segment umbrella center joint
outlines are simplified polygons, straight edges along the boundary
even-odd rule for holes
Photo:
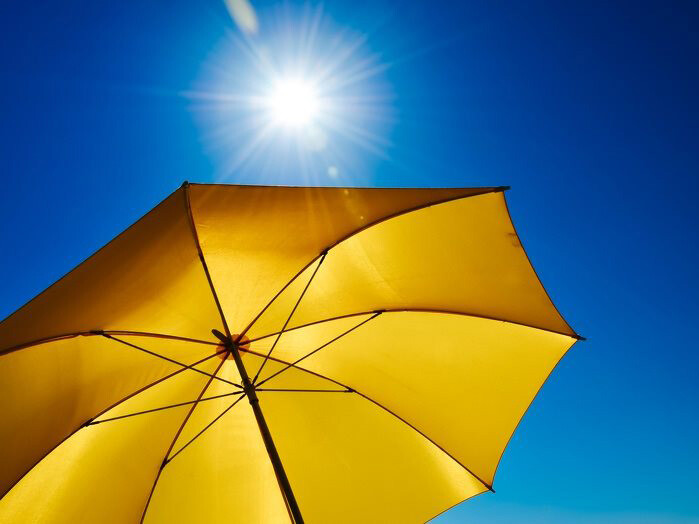
[[[233,353],[237,351],[245,353],[250,347],[250,341],[247,336],[238,334],[231,334],[230,337],[225,335],[217,330],[213,329],[212,333],[218,338],[221,343],[218,347],[217,352],[222,360],[229,359],[229,360],[234,358]]]

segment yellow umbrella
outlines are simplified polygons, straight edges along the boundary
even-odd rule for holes
[[[522,415],[560,358],[579,337],[558,313],[533,270],[510,220],[502,187],[454,189],[373,189],[198,185],[186,183],[139,221],[0,324],[0,522],[120,523],[223,522],[420,522],[463,500],[489,490],[501,456]]]

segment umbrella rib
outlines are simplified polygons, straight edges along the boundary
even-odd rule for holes
[[[308,268],[319,258],[325,255],[328,251],[352,237],[368,229],[391,219],[434,206],[481,195],[506,191],[510,189],[510,186],[482,187],[480,192],[446,198],[422,204],[384,216],[366,224],[348,233],[332,243],[314,257],[295,274],[270,300],[245,328],[241,333],[241,337],[249,331],[249,330],[280,295]]]
[[[94,425],[123,419],[139,415],[147,414],[173,408],[192,404],[197,402],[195,399],[190,401],[187,401],[141,411],[118,416],[89,422],[85,425]],[[202,402],[237,395],[243,395],[242,391],[238,392],[234,392],[217,395],[200,399],[198,402]]]
[[[507,440],[505,445],[502,450],[495,466],[495,471],[497,471],[506,450],[524,418],[538,396],[542,389],[563,359],[571,350],[576,343],[575,341],[560,357],[556,362],[539,386],[536,392],[532,397],[526,408],[520,417]]]
[[[329,381],[341,387],[352,390],[352,392],[360,396],[379,407],[399,420],[418,433],[454,461],[482,484],[490,491],[494,492],[493,487],[452,455],[446,450],[421,431],[404,419],[377,401],[349,386],[329,377],[314,371],[292,364],[291,367]],[[259,356],[263,356],[261,353],[247,349],[239,348],[241,352],[245,352]],[[275,357],[270,357],[270,359],[283,364],[289,365],[290,363]]]
[[[104,333],[101,335],[108,339],[118,342],[127,346],[141,351],[164,360],[180,366],[186,369],[190,369],[203,375],[210,377],[214,376],[213,375],[197,368],[188,365],[142,347],[120,339],[108,334]],[[218,380],[242,389],[242,386],[238,384],[219,377],[213,377]]]
[[[490,491],[494,492],[493,487],[452,455],[441,446],[435,442],[428,436],[402,417],[377,401],[362,393],[354,389],[354,393],[375,405],[388,413],[418,433],[441,451],[464,469]]]
[[[177,456],[186,448],[202,435],[206,431],[225,415],[229,411],[242,400],[245,396],[243,395],[235,400],[235,401],[226,408],[223,412],[218,415],[198,433],[185,444],[176,452],[169,457],[168,463],[172,461]]]
[[[0,496],[0,500],[18,483],[51,453],[81,429],[89,426],[92,421],[97,418],[139,394],[164,381],[177,375],[187,369],[183,367],[150,383],[127,395],[104,409],[68,434],[54,446],[49,450],[38,460],[20,477]],[[227,352],[223,350],[196,361],[190,365],[193,366],[200,364],[210,359],[219,354]]]
[[[106,408],[85,423],[82,427],[86,426],[93,420],[113,409],[124,402],[150,388],[185,371],[189,367],[198,365],[226,352],[226,350],[222,350],[199,360],[186,367],[183,367],[149,384],[130,394]]]
[[[281,330],[278,334],[272,345],[252,380],[253,385],[255,383],[263,369],[276,346],[286,328],[310,286],[327,255],[326,251],[321,257],[312,274],[288,316]],[[236,344],[242,337],[241,333],[236,341]]]
[[[348,388],[343,390],[331,389],[295,389],[273,388],[255,388],[256,391],[261,392],[289,392],[312,393],[353,393],[354,391]]]
[[[160,333],[124,330],[91,330],[87,331],[81,331],[61,334],[34,340],[13,346],[0,351],[0,356],[11,353],[15,351],[46,343],[68,339],[75,338],[79,336],[100,336],[105,333],[112,335],[146,337],[157,338],[189,342],[207,345],[220,345],[216,342],[207,341],[198,339]]]
[[[258,387],[290,368],[295,366],[302,361],[308,358],[341,338],[342,338],[358,328],[382,314],[382,311],[377,311],[370,317],[365,319],[319,347],[294,361],[266,378],[257,384]]]
[[[443,509],[435,515],[424,521],[424,524],[430,524],[433,520],[437,518],[458,506],[464,502],[470,499],[483,494],[488,491],[493,491],[485,489],[485,491],[477,493],[470,495],[456,503],[452,505],[447,508]]]
[[[304,328],[323,323],[359,316],[368,315],[377,311],[384,313],[395,313],[406,312],[427,313],[453,315],[469,317],[506,323],[570,337],[577,340],[585,341],[585,338],[579,335],[566,333],[537,326],[496,317],[464,312],[453,310],[430,308],[388,308],[379,310],[375,309],[345,314],[327,318],[292,327],[285,330],[287,332]],[[275,332],[250,339],[247,343],[250,344],[276,335],[280,332]]]
[[[350,389],[349,387],[331,378],[302,367],[294,365],[292,365],[294,368],[312,375],[322,379],[328,380],[330,382],[343,388]],[[247,348],[239,347],[239,351],[243,353],[248,353],[260,357],[264,357],[265,355],[257,351],[253,350]],[[282,364],[287,365],[291,364],[291,363],[282,359],[275,357],[270,356],[269,360]]]
[[[551,298],[549,293],[544,285],[523,244],[512,217],[507,200],[503,194],[503,200],[506,212],[516,238],[528,263],[536,278],[541,288],[552,306],[560,318],[569,329],[571,332],[576,333],[575,332],[568,322],[563,316],[556,305]],[[576,334],[579,340],[585,340],[584,338]]]
[[[196,400],[192,405],[179,427],[170,445],[165,453],[162,463],[161,463],[155,478],[150,492],[143,510],[140,522],[143,523],[149,506],[163,470],[169,460],[168,458],[176,442],[197,406],[217,374],[227,359],[223,358],[216,368],[214,372],[209,378],[199,394]]]
[[[230,337],[230,332],[225,315],[222,308],[219,298],[214,286],[207,263],[204,256],[197,230],[191,205],[190,188],[189,182],[185,181],[183,184],[185,200],[190,228],[193,235],[199,258],[203,268],[219,314],[226,334]]]

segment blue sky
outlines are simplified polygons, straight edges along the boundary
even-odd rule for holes
[[[699,522],[699,440],[696,330],[699,294],[696,195],[699,184],[699,12],[693,2],[395,2],[359,1],[310,4],[255,2],[259,31],[245,36],[221,1],[175,2],[20,2],[4,6],[0,22],[0,156],[2,183],[0,225],[2,285],[0,316],[6,316],[133,222],[184,181],[334,185],[421,186],[512,185],[508,198],[516,226],[543,281],[568,321],[590,340],[576,345],[543,388],[506,452],[491,494],[469,501],[443,515],[437,522],[632,523]],[[321,151],[303,150],[283,133],[269,140],[261,151],[241,161],[230,158],[246,144],[231,128],[241,108],[217,107],[208,95],[249,87],[253,62],[244,49],[283,54],[317,18],[317,37],[307,56],[353,49],[338,67],[365,73],[341,87],[342,96],[361,95],[361,110],[351,115],[352,132],[327,131]]]

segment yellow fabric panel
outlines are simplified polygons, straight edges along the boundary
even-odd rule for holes
[[[210,328],[220,328],[221,323],[203,270],[199,260],[189,222],[183,190],[178,190],[131,227],[91,257],[0,324],[0,352],[14,346],[46,337],[82,331],[115,329],[164,333],[196,338],[211,339]]]
[[[45,343],[0,356],[0,416],[3,422],[0,427],[0,494],[4,492],[37,461],[64,438],[102,410],[142,387],[180,368],[176,365],[100,336],[87,336]],[[185,343],[169,341],[169,347],[181,347],[176,356],[186,359]],[[133,343],[153,346],[153,339],[129,337]],[[194,348],[186,364],[198,360],[198,348]],[[182,373],[201,376],[190,369]]]
[[[368,401],[354,394],[261,392],[260,402],[304,519],[308,523],[416,523],[425,521],[458,502],[483,492],[487,489],[451,458],[410,427]]]
[[[450,314],[401,312],[383,314],[304,361],[301,366],[339,381],[372,398],[408,421],[453,455],[478,476],[491,485],[500,456],[514,429],[541,385],[558,361],[575,340],[570,337],[508,323]],[[319,325],[290,332],[287,344],[280,344],[272,355],[287,360],[296,359],[321,344],[337,329],[331,326],[324,332]],[[263,387],[273,387],[278,379],[274,378]],[[303,331],[308,331],[305,343],[301,344]]]
[[[247,398],[243,398],[240,402],[216,422],[195,441],[166,465],[159,480],[145,518],[145,524],[194,523],[284,523],[290,520],[276,478]],[[190,423],[199,429],[226,409],[237,396],[198,404]],[[235,366],[232,361],[225,364],[222,369]],[[216,387],[212,384],[213,390],[208,391],[207,395],[214,392]],[[180,439],[180,445],[185,443],[187,439]]]
[[[16,523],[73,524],[77,522],[112,523],[138,522],[165,453],[189,407],[185,406],[90,426],[81,429],[52,452],[23,478],[0,502],[0,522]],[[198,374],[184,372],[155,386],[145,394],[137,395],[124,403],[123,408],[135,412],[151,407],[152,396],[158,396],[163,406],[184,397],[195,398],[208,379]]]
[[[203,252],[232,332],[240,332],[276,293],[291,278],[324,249],[350,233],[375,221],[398,212],[433,202],[475,194],[489,189],[402,189],[314,188],[204,185],[192,185],[190,189],[192,210]]]
[[[388,220],[356,235],[330,250],[292,319],[291,326],[336,316],[385,308],[424,308],[455,311],[516,322],[573,335],[573,331],[556,310],[534,272],[513,228],[502,193],[490,193],[433,206]],[[310,267],[275,303],[250,331],[249,336],[254,338],[280,329],[314,269]]]

